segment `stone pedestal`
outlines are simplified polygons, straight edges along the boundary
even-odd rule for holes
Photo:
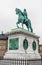
[[[13,30],[9,33],[8,34],[8,50],[5,54],[4,58],[7,59],[30,59],[28,60],[33,59],[41,59],[40,55],[38,51],[38,46],[39,44],[38,39],[39,41],[39,36],[38,36],[33,33],[29,32],[26,30],[18,28],[18,29]],[[10,44],[9,40],[11,39],[15,38],[13,39],[18,38],[18,48],[16,49],[11,50],[13,49],[9,49]],[[27,49],[24,49],[23,44],[24,39],[25,39],[29,42],[28,43]],[[34,47],[33,49],[33,44],[34,40],[36,43],[36,47],[35,47],[35,43],[34,45],[35,49]],[[25,43],[26,43],[26,42],[25,41]],[[13,44],[14,44],[14,43],[13,42]],[[14,47],[14,46],[13,45],[13,47]]]

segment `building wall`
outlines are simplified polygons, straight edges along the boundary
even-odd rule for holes
[[[3,58],[3,56],[7,50],[7,40],[0,40],[0,58]]]
[[[39,52],[42,58],[42,45],[39,45]]]

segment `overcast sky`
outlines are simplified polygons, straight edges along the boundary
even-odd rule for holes
[[[15,8],[19,8],[23,11],[24,8],[26,8],[28,15],[29,19],[30,18],[32,25],[34,33],[38,35],[39,37],[40,35],[40,43],[42,43],[42,0],[0,0],[0,34],[2,31],[6,32],[11,30],[12,29],[16,28],[16,23],[18,18],[15,11]]]

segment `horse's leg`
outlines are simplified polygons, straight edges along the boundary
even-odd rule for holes
[[[33,32],[32,26],[31,25],[31,21],[29,19],[29,27],[31,32]]]
[[[27,22],[27,26],[28,32],[30,28],[28,23]]]
[[[30,24],[30,29],[32,33],[33,31],[32,26]]]
[[[27,28],[29,32],[29,27],[27,27]]]
[[[18,23],[17,21],[16,26],[17,24],[17,28],[19,28]]]
[[[33,32],[33,29],[31,27],[31,32]]]
[[[26,26],[29,32],[29,26],[27,24]]]
[[[23,21],[22,23],[22,29],[23,27]]]

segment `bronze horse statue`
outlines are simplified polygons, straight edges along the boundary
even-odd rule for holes
[[[20,9],[16,8],[15,12],[16,10],[16,14],[18,14],[18,22],[16,23],[18,28],[19,28],[18,24],[22,23],[22,27],[23,29],[23,24],[25,24],[29,32],[29,29],[32,33],[33,31],[33,29],[32,28],[30,19],[28,19],[28,17],[25,18],[24,14]]]

